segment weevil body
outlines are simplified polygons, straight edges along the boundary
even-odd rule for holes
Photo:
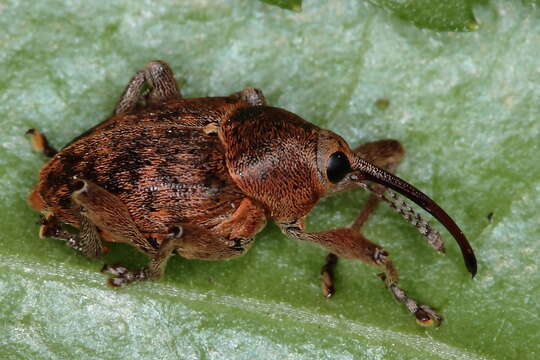
[[[137,73],[128,84],[112,116],[75,139],[58,153],[38,130],[31,130],[34,147],[51,158],[41,171],[39,181],[28,197],[31,206],[43,214],[40,236],[62,239],[88,257],[99,257],[105,250],[101,240],[130,243],[150,258],[147,268],[133,272],[120,265],[105,265],[103,270],[114,275],[108,282],[115,287],[136,281],[162,278],[168,258],[174,253],[189,259],[229,259],[242,255],[249,249],[254,237],[269,220],[274,220],[287,236],[317,243],[330,252],[321,274],[322,291],[327,298],[334,293],[333,273],[338,257],[358,259],[383,269],[381,277],[395,298],[406,306],[420,324],[429,325],[443,319],[428,306],[417,303],[397,286],[397,272],[386,251],[361,235],[361,227],[382,199],[420,230],[435,250],[444,251],[440,235],[396,194],[405,195],[437,218],[457,240],[470,273],[476,274],[476,261],[472,249],[460,229],[442,209],[424,194],[393,174],[404,154],[402,146],[396,140],[384,140],[368,143],[351,150],[343,139],[330,131],[322,129],[285,110],[268,106],[260,90],[249,88],[226,97],[182,99],[170,66],[156,60]],[[307,232],[303,220],[321,197],[362,186],[372,192],[368,202],[350,227],[320,232]],[[78,235],[65,230],[61,224],[69,224],[80,230]]]

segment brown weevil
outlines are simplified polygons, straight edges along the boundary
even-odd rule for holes
[[[386,250],[365,238],[359,231],[381,200],[389,204],[424,235],[429,245],[441,252],[445,250],[439,233],[397,195],[404,195],[436,218],[453,235],[461,249],[468,270],[474,277],[477,267],[474,253],[462,231],[438,205],[419,190],[393,174],[404,155],[403,147],[397,140],[381,140],[364,144],[352,150],[342,138],[330,131],[322,129],[283,109],[268,106],[261,91],[252,87],[226,97],[182,98],[172,71],[165,62],[153,61],[131,79],[111,116],[73,140],[60,151],[56,151],[38,130],[29,130],[35,148],[51,158],[41,170],[38,183],[29,195],[30,206],[42,213],[40,236],[60,239],[90,258],[98,257],[106,251],[101,240],[129,243],[149,257],[149,265],[142,270],[132,271],[121,265],[104,265],[103,271],[113,274],[108,284],[118,287],[137,281],[161,279],[170,256],[175,253],[185,258],[216,260],[238,257],[249,249],[256,234],[265,226],[267,219],[273,219],[288,237],[317,243],[330,252],[321,271],[322,293],[328,298],[334,293],[333,273],[338,257],[362,260],[383,270],[380,277],[398,302],[402,302],[422,326],[438,323],[443,319],[428,306],[420,304],[408,296],[398,285],[398,274]],[[322,197],[362,186],[371,192],[367,203],[351,226],[320,232],[306,232],[304,219]],[[64,228],[65,223],[79,230],[77,234]]]

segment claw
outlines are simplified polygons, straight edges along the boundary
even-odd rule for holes
[[[116,288],[122,287],[128,284],[127,280],[125,278],[117,277],[112,277],[114,278],[110,278],[107,280],[107,284],[111,287]]]
[[[409,311],[414,315],[418,324],[422,326],[431,326],[435,324],[439,325],[444,319],[439,315],[430,307],[426,305],[420,304],[415,300],[408,296],[403,289],[400,288],[394,283],[387,286],[393,295],[396,300],[404,304]],[[384,281],[386,280],[386,276],[379,274],[378,276]]]
[[[110,265],[106,264],[102,267],[101,272],[109,273],[116,276],[121,276],[125,274],[130,271],[127,268],[121,265],[115,264],[117,265]]]
[[[416,318],[417,323],[422,326],[432,326],[435,322],[438,326],[443,320],[443,318],[432,310],[429,306],[424,305],[420,305],[414,314]]]
[[[114,275],[113,277],[108,279],[107,284],[114,288],[118,288],[127,285],[136,281],[143,281],[147,279],[145,268],[139,271],[131,271],[127,268],[121,265],[108,265],[106,264],[102,267],[101,272],[108,273]]]
[[[326,262],[321,271],[321,286],[324,298],[329,298],[333,296],[335,292],[334,281],[334,271],[337,264],[338,259],[336,255],[330,253],[326,258]]]
[[[70,247],[71,248],[80,252],[82,251],[82,249],[77,240],[77,239],[73,238],[73,237],[66,240],[66,246]]]

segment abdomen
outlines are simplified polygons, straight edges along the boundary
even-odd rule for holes
[[[79,227],[77,209],[73,207],[71,196],[77,178],[90,180],[118,197],[127,207],[141,233],[164,233],[173,225],[187,223],[211,229],[229,217],[235,210],[244,196],[231,180],[225,165],[221,144],[217,138],[207,135],[198,127],[188,127],[169,121],[147,121],[134,118],[130,121],[113,122],[97,131],[77,140],[61,151],[40,172],[40,181],[35,190],[41,199],[44,210],[52,213],[62,221]]]

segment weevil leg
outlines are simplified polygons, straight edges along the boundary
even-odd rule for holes
[[[38,130],[33,128],[28,130],[27,130],[26,134],[32,135],[31,136],[32,147],[37,151],[42,153],[46,156],[50,158],[54,157],[58,151],[52,146],[50,144],[45,135]]]
[[[93,224],[89,222],[87,218],[81,216],[81,226],[79,234],[72,233],[63,229],[61,224],[54,215],[51,215],[46,218],[42,217],[40,220],[40,225],[39,234],[40,238],[48,237],[60,240],[65,241],[66,245],[80,252],[85,256],[89,258],[96,258],[106,253],[107,248],[102,246],[97,230]]]
[[[210,260],[227,259],[235,258],[244,255],[250,248],[253,242],[254,237],[266,224],[266,218],[265,209],[261,207],[250,199],[246,197],[242,199],[236,210],[232,215],[210,230],[206,229],[190,224],[185,224],[184,227],[185,232],[181,247],[176,250],[182,257],[190,259],[206,259]]]
[[[84,211],[80,215],[80,228],[79,239],[78,243],[82,253],[86,256],[90,258],[98,258],[105,252],[105,248],[103,247],[102,242],[97,229],[95,225],[91,222],[89,218],[85,216]]]
[[[94,183],[87,180],[79,179],[77,186],[79,188],[72,193],[72,198],[75,203],[81,206],[84,216],[90,220],[93,224],[119,242],[125,242],[131,244],[144,253],[151,253],[156,251],[152,243],[145,238],[139,231],[128,210],[124,203],[116,196]]]
[[[244,90],[232,94],[229,96],[235,99],[240,99],[244,101],[253,106],[267,105],[266,99],[264,95],[260,89],[250,87],[246,87]]]
[[[366,239],[363,235],[351,228],[343,228],[320,232],[311,233],[304,230],[304,219],[299,219],[295,221],[285,222],[279,222],[278,225],[287,236],[301,240],[311,241],[318,244],[329,251],[336,256],[352,259],[359,259],[369,264],[383,269],[384,273],[383,277],[386,285],[394,297],[400,302],[406,305],[407,309],[415,316],[418,323],[422,325],[428,326],[442,321],[442,317],[437,314],[427,305],[420,304],[406,295],[404,290],[398,287],[397,283],[399,279],[398,273],[389,257],[388,252],[382,247]],[[329,286],[334,286],[331,282]]]
[[[321,270],[321,287],[324,297],[329,298],[334,295],[335,291],[334,280],[334,272],[338,261],[338,257],[333,253],[329,253],[326,258],[325,263]]]
[[[53,238],[59,240],[65,241],[66,245],[78,251],[82,250],[80,246],[79,235],[70,232],[63,229],[60,223],[57,218],[53,215],[46,217],[42,217],[39,222],[41,226],[40,225],[39,234],[40,238],[47,238],[45,237]]]
[[[396,283],[387,283],[386,278],[385,272],[378,275],[383,281],[394,297],[397,301],[405,305],[409,312],[415,316],[417,323],[423,326],[431,326],[434,322],[440,324],[444,319],[438,314],[430,307],[426,305],[420,304],[415,300],[409,297],[406,293],[402,288],[398,287]]]
[[[171,232],[171,236],[167,237],[162,244],[158,246],[143,236],[137,227],[124,203],[117,197],[96,184],[86,180],[78,180],[78,189],[73,192],[72,197],[75,203],[81,206],[85,217],[94,225],[117,241],[129,243],[148,256],[150,260],[148,267],[138,271],[130,271],[120,265],[110,266],[106,265],[104,271],[110,272],[117,276],[108,283],[113,286],[122,286],[137,280],[157,280],[162,276],[169,256],[176,245],[172,240],[180,238],[182,233],[181,228]]]
[[[166,62],[155,60],[147,64],[144,69],[137,72],[128,83],[121,97],[116,106],[114,113],[115,115],[130,112],[136,108],[138,104],[144,101],[145,105],[157,105],[167,100],[181,97],[180,91],[178,87],[172,70]],[[144,93],[145,89],[149,92]]]
[[[108,280],[108,284],[113,287],[121,287],[136,281],[157,280],[161,279],[165,271],[166,265],[173,252],[178,246],[183,234],[183,228],[179,225],[173,227],[168,235],[164,239],[155,253],[151,255],[149,263],[147,267],[137,271],[132,271],[121,265],[104,265],[101,271],[115,275]]]

